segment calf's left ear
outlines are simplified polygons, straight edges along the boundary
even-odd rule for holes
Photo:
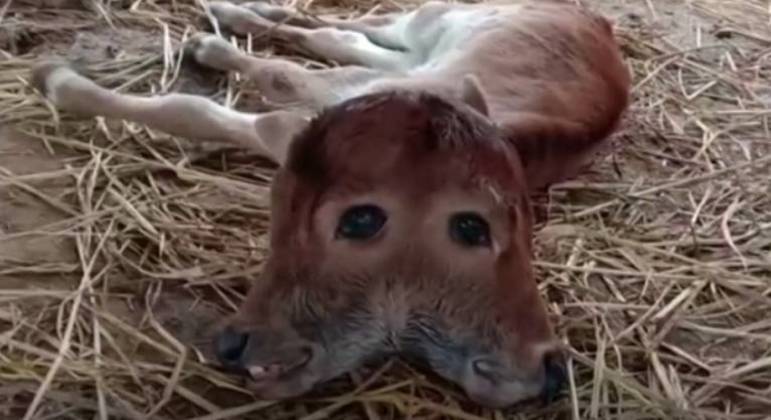
[[[282,166],[286,163],[289,148],[295,137],[304,129],[308,126],[310,118],[302,112],[290,110],[279,110],[263,114],[258,115],[255,120],[254,127],[260,142],[258,146],[260,150],[276,163]]]
[[[584,156],[584,149],[591,148],[593,141],[587,137],[585,127],[557,118],[526,112],[512,113],[501,123],[512,145],[516,148],[523,165],[528,184],[532,189],[537,189],[563,178]],[[463,77],[459,92],[461,101],[473,109],[486,117],[490,117],[486,94],[478,78],[470,73]]]

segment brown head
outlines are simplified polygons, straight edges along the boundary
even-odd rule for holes
[[[485,405],[498,407],[550,392],[562,381],[559,354],[533,275],[531,264],[532,215],[520,157],[498,128],[484,114],[486,108],[477,96],[463,94],[469,100],[453,102],[425,93],[392,91],[355,98],[321,113],[293,143],[287,161],[274,180],[272,191],[271,253],[262,276],[253,285],[239,312],[232,318],[217,340],[217,351],[223,364],[251,373],[254,390],[264,398],[285,398],[304,393],[316,384],[353,369],[372,357],[395,352],[423,362],[440,375],[460,385],[473,399]]]

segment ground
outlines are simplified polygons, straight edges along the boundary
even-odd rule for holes
[[[543,218],[535,237],[539,280],[560,335],[571,350],[570,385],[560,400],[546,407],[532,402],[498,412],[471,405],[457,389],[395,360],[358,371],[300,399],[279,403],[254,400],[238,380],[211,369],[206,345],[208,328],[237,305],[265,255],[266,191],[273,169],[260,159],[233,151],[198,147],[130,123],[57,114],[27,85],[27,68],[44,55],[67,55],[104,86],[145,94],[176,90],[199,93],[241,108],[254,106],[260,96],[239,80],[179,65],[172,53],[182,38],[207,27],[198,1],[83,2],[17,0],[0,7],[0,418],[326,418],[438,418],[765,419],[771,412],[771,233],[771,9],[761,0],[585,0],[612,18],[635,81],[633,104],[610,149],[582,176],[554,187],[538,205]],[[319,0],[294,2],[314,12],[355,13],[410,5],[386,1]],[[274,50],[255,39],[252,47],[259,55]]]

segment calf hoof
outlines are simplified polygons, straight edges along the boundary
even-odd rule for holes
[[[223,71],[238,70],[238,58],[241,53],[239,49],[226,40],[216,35],[210,34],[196,34],[187,41],[184,48],[184,52],[185,56],[191,59],[196,63],[205,67]]]
[[[55,102],[55,93],[57,82],[61,78],[71,74],[78,74],[72,67],[70,63],[62,59],[48,59],[33,65],[30,71],[30,81],[32,86],[48,99]]]
[[[298,14],[294,9],[287,7],[274,5],[264,0],[262,1],[253,1],[241,4],[241,6],[251,11],[264,18],[276,23],[294,23],[289,21],[294,19]]]
[[[242,6],[225,1],[214,1],[209,3],[209,10],[211,14],[217,22],[221,30],[229,31],[242,36],[249,34],[259,34],[267,31],[273,27],[275,23],[261,16],[254,11]]]

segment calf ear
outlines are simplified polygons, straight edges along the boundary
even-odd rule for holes
[[[486,99],[486,96],[477,77],[472,74],[468,74],[462,79],[461,96],[462,101],[484,115],[489,117],[489,111]]]
[[[606,137],[614,127],[610,125],[601,130],[593,130],[585,125],[562,119],[534,114],[523,113],[502,124],[507,136],[517,151],[522,163],[528,187],[532,190],[537,190],[576,175],[590,161],[594,154],[602,145]]]
[[[276,163],[281,166],[285,164],[290,145],[294,139],[294,137],[307,127],[310,117],[299,111],[287,111],[281,110],[257,115],[254,127],[260,142],[257,146],[259,150]]]

